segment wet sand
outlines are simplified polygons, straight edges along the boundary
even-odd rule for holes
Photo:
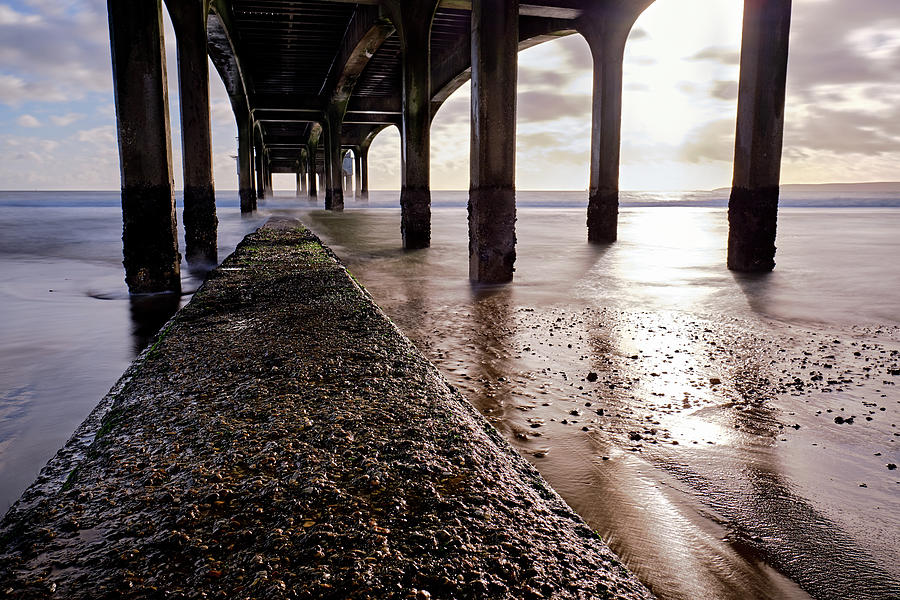
[[[745,309],[717,315],[692,300],[705,292],[664,272],[655,275],[675,306],[640,309],[596,295],[599,268],[610,265],[603,249],[560,243],[540,231],[554,229],[553,217],[520,212],[517,283],[494,289],[467,288],[464,261],[454,262],[460,226],[442,232],[438,224],[432,248],[424,253],[397,253],[378,237],[394,218],[381,210],[332,216],[314,211],[307,220],[347,263],[388,314],[485,416],[534,464],[570,505],[597,530],[637,576],[662,598],[890,598],[900,596],[900,552],[894,543],[900,526],[899,475],[888,466],[897,462],[900,329],[896,326],[809,323],[771,318],[752,307],[780,291],[759,280],[736,278],[726,272],[700,276],[727,278],[720,292],[747,298]],[[624,296],[629,290],[621,275],[607,287]],[[668,260],[690,260],[689,252]],[[648,286],[633,286],[638,297]]]

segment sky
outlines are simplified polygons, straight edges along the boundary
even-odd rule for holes
[[[0,189],[69,189],[116,190],[120,185],[105,0],[0,0]],[[730,185],[736,105],[742,0],[657,0],[637,21],[626,46],[620,187],[625,190],[711,189]],[[782,183],[810,183],[900,180],[900,5],[897,0],[794,0],[789,59]],[[517,187],[521,189],[587,189],[591,112],[591,58],[586,42],[577,34],[523,51],[519,56],[517,126]],[[465,85],[446,102],[432,122],[432,189],[468,189],[469,85]],[[219,190],[235,189],[235,126],[227,96],[215,70],[211,69],[211,105],[215,182]],[[379,135],[369,152],[371,189],[399,188],[399,133],[391,127]],[[165,16],[175,187],[181,186],[181,160],[174,34]],[[275,176],[275,188],[293,188],[292,176]]]

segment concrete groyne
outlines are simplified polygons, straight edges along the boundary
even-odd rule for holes
[[[327,249],[296,221],[278,220],[249,235],[163,330],[0,523],[0,596],[12,598],[644,598],[652,596],[542,479],[436,370],[392,324]]]

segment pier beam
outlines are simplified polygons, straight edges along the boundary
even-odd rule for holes
[[[325,183],[326,187],[325,204],[325,210],[342,211],[344,207],[342,181],[341,138],[342,119],[337,109],[328,110],[324,124],[325,142]]]
[[[579,30],[588,42],[593,60],[593,82],[589,198],[587,215],[588,241],[598,243],[610,243],[617,239],[622,97],[624,48],[628,34],[635,18],[622,17],[611,10],[603,10],[583,16],[579,24]]]
[[[236,109],[235,114],[237,124],[238,142],[238,158],[240,209],[242,213],[252,212],[256,207],[256,195],[253,185],[253,152],[252,139],[253,135],[252,120],[249,111]]]
[[[401,232],[404,249],[416,249],[430,246],[431,228],[430,166],[431,78],[430,67],[431,60],[430,43],[432,24],[438,4],[438,0],[395,0],[386,5],[399,35],[402,55],[402,121],[400,129],[401,135]]]
[[[188,263],[217,263],[217,224],[211,150],[208,55],[207,50],[207,8],[205,0],[193,0],[174,2],[170,0],[167,4],[176,34],[181,123],[182,131],[182,153],[184,188],[184,204],[183,219],[185,231],[186,256]]]
[[[314,143],[307,146],[308,156],[308,192],[310,197],[315,198],[317,197],[317,185],[318,175],[317,160],[317,147]]]
[[[120,164],[123,217],[123,251],[126,282],[131,293],[149,293],[167,291],[180,291],[180,265],[173,189],[165,57],[160,0],[108,0],[108,10]]]
[[[745,0],[744,9],[733,184],[729,204],[729,231],[727,265],[730,270],[745,272],[771,271],[774,267],[776,229],[783,133],[785,93],[791,8],[791,0]]]
[[[468,209],[469,233],[469,275],[472,282],[499,283],[512,281],[515,258],[515,175],[516,97],[518,36],[518,0],[472,0],[472,36],[470,186]]]

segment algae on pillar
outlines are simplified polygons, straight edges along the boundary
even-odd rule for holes
[[[184,201],[183,217],[185,232],[186,258],[189,263],[217,263],[217,221],[212,167],[209,93],[209,75],[207,49],[207,9],[205,0],[168,0],[167,4],[175,30],[177,43],[178,72],[183,153]]]
[[[180,291],[180,266],[173,189],[165,57],[160,0],[108,0],[109,25],[120,162],[123,218],[123,251],[126,282],[131,293],[147,293],[167,291]]]
[[[472,62],[470,188],[468,208],[469,218],[469,273],[471,281],[485,283],[499,283],[512,281],[515,258],[515,175],[516,91],[518,36],[518,0],[472,0]]]
[[[745,0],[743,26],[733,182],[728,211],[729,227],[727,266],[731,270],[747,272],[771,271],[774,267],[775,244],[783,132],[785,92],[791,7],[791,0]]]

